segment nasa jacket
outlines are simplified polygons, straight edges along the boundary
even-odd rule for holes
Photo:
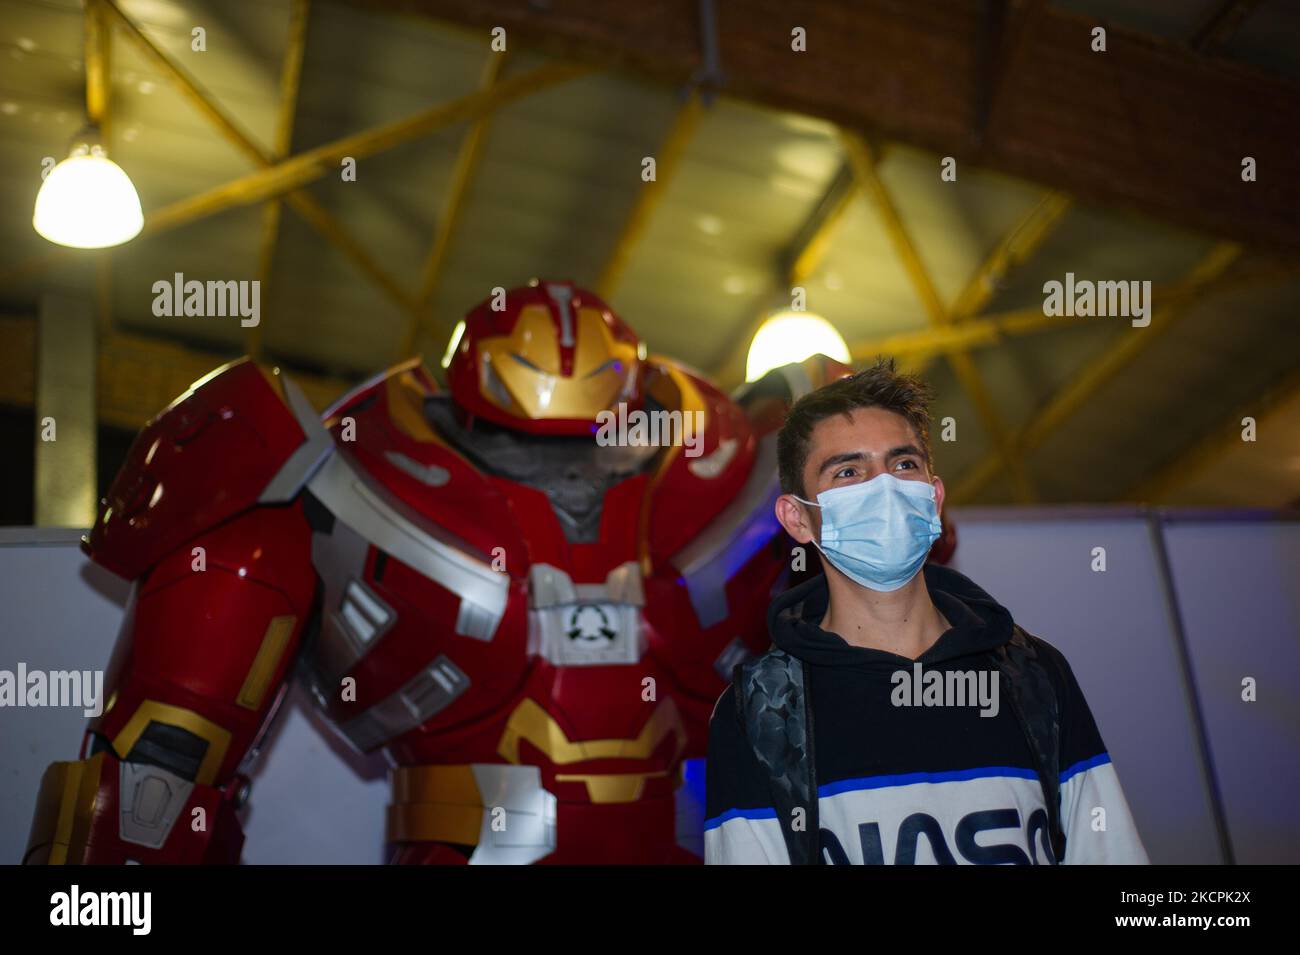
[[[1044,791],[1025,735],[990,653],[1013,638],[1012,615],[972,581],[950,568],[926,564],[923,575],[932,600],[951,626],[917,661],[886,651],[854,646],[818,626],[828,607],[826,577],[818,576],[779,596],[768,611],[769,630],[775,647],[802,661],[812,707],[820,862],[835,864],[1042,864],[1052,861]],[[1059,709],[1060,825],[1065,837],[1064,864],[1149,862],[1110,758],[1082,692],[1063,655],[1039,639],[1035,643],[1052,658],[1048,667]],[[790,859],[769,786],[743,728],[732,685],[720,697],[711,719],[706,778],[705,858],[708,864],[788,864]]]

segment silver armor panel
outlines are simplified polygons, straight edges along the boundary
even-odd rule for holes
[[[280,504],[292,500],[334,449],[333,439],[324,426],[320,417],[299,387],[285,376],[280,375],[289,406],[306,437],[264,489],[258,501],[263,504]]]
[[[120,837],[123,841],[156,849],[162,848],[191,794],[194,784],[160,767],[123,761],[120,765],[119,783]]]
[[[556,847],[556,797],[543,788],[539,767],[499,764],[473,764],[472,769],[483,804],[483,820],[478,843],[469,861],[471,865],[492,864],[530,864],[553,852]]]
[[[773,510],[779,490],[776,474],[776,434],[769,434],[760,442],[747,480],[729,506],[710,523],[700,535],[677,554],[672,561],[682,574],[701,628],[706,629],[724,620],[730,613],[724,588],[731,577],[781,530]]]
[[[365,540],[460,597],[461,604],[456,633],[489,641],[505,610],[509,588],[509,578],[478,559],[433,537],[372,488],[341,453],[334,453],[309,482],[307,487],[336,518],[336,534],[339,523],[345,525]]]
[[[378,624],[358,609],[356,598],[359,592],[354,585],[365,587],[361,580],[370,543],[347,525],[336,522],[329,534],[314,532],[312,539],[313,563],[320,577],[324,592],[320,633],[310,662],[318,684],[336,687],[340,678],[369,651],[376,636],[387,630],[392,621],[391,610],[386,621]],[[374,604],[382,606],[378,598],[370,594]]]
[[[321,706],[339,690],[341,678],[395,625],[397,613],[364,581],[366,555],[372,545],[461,597],[455,629],[456,634],[490,642],[505,611],[510,578],[462,551],[431,536],[369,485],[340,451],[330,456],[306,487],[336,519],[328,531],[314,531],[312,541],[313,563],[323,583],[321,629],[309,661],[311,690]],[[400,689],[338,728],[345,738],[360,751],[368,752],[428,721],[469,687],[469,678],[447,655],[441,654]]]
[[[422,670],[399,690],[353,719],[339,725],[339,730],[359,751],[368,752],[423,724],[455,700],[470,684],[469,677],[445,655],[440,654],[430,665]]]
[[[424,465],[397,451],[386,451],[385,458],[392,464],[423,483],[431,487],[440,487],[448,483],[450,479],[450,472],[445,468],[435,465]]]

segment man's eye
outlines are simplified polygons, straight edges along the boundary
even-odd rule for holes
[[[917,466],[915,462],[909,459],[904,459],[897,464],[901,468],[905,466],[911,469],[915,469]]]
[[[836,479],[844,477],[852,477],[855,473],[855,469],[850,466],[841,469],[835,474]]]

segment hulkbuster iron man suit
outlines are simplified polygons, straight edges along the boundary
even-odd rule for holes
[[[387,835],[394,863],[659,863],[700,861],[677,830],[676,799],[685,760],[705,755],[708,718],[736,662],[767,647],[764,613],[789,571],[789,546],[774,519],[776,430],[791,399],[847,369],[821,357],[771,373],[732,400],[688,368],[646,353],[633,331],[593,294],[568,283],[545,282],[509,291],[503,312],[482,304],[468,315],[442,391],[416,359],[359,386],[319,416],[285,375],[241,359],[206,376],[141,430],[83,548],[97,562],[136,584],[106,678],[107,707],[85,732],[80,761],[52,764],[43,779],[25,862],[162,863],[237,862],[244,839],[236,812],[249,796],[248,769],[293,678],[303,680],[332,725],[360,752],[384,751],[393,768]],[[596,441],[598,413],[623,405],[630,412],[702,412],[702,447],[609,445]]]

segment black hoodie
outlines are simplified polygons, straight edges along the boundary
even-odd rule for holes
[[[819,627],[829,600],[825,577],[818,576],[775,598],[767,619],[773,644],[804,661],[812,701],[822,861],[834,863],[1042,863],[1048,861],[1045,800],[1029,749],[999,673],[986,653],[1012,638],[1012,614],[969,579],[949,568],[926,564],[923,575],[932,601],[952,626],[916,661],[890,652],[855,646]],[[1061,704],[1061,823],[1068,839],[1064,862],[1147,862],[1146,855],[1092,716],[1065,658],[1051,647],[1055,688]],[[787,863],[789,859],[765,780],[744,737],[730,686],[719,700],[711,720],[707,775],[706,862]],[[1104,831],[1095,824],[1095,808],[1104,809]]]

